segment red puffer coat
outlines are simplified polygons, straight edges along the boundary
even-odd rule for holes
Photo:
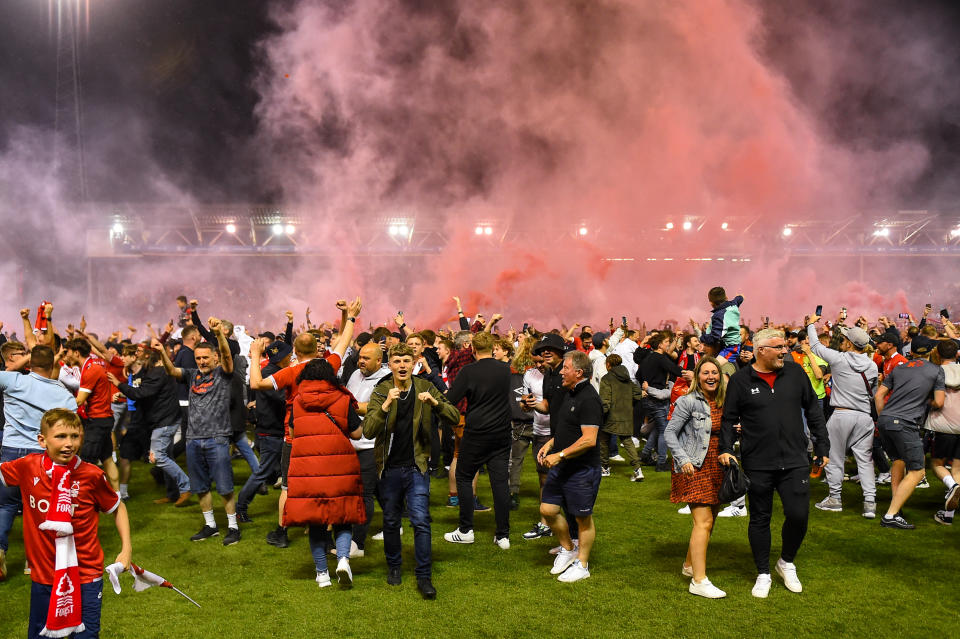
[[[288,493],[283,515],[284,526],[298,526],[310,524],[358,524],[366,521],[359,461],[347,434],[348,410],[354,400],[352,396],[325,381],[305,380],[299,387],[299,392],[294,404],[294,432],[288,476]]]

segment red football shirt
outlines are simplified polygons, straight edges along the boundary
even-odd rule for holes
[[[292,443],[289,430],[293,412],[293,404],[298,394],[299,385],[297,379],[309,360],[283,369],[270,376],[275,390],[286,390],[286,411],[284,441],[288,443]],[[324,358],[332,367],[336,371],[340,368],[342,361],[340,356],[334,352]]]
[[[106,372],[111,373],[117,378],[122,380],[126,378],[124,374],[124,366],[122,358],[118,356],[114,356],[111,360],[107,361],[105,359],[105,366]],[[120,391],[116,386],[111,384],[111,401],[112,399],[112,395]]]
[[[83,418],[91,419],[113,417],[111,402],[114,387],[107,381],[105,363],[102,359],[89,356],[81,367],[80,386],[79,390],[89,392],[89,396],[84,405],[78,410],[78,414]]]
[[[899,353],[896,353],[892,356],[883,362],[883,373],[884,377],[889,376],[893,369],[900,365],[908,363],[908,361],[904,356]]]
[[[6,486],[19,486],[23,500],[23,533],[26,555],[31,567],[32,582],[49,585],[53,583],[55,572],[55,532],[39,530],[38,525],[45,521],[52,490],[52,479],[43,471],[42,462],[45,452],[32,454],[0,465],[0,479]],[[100,512],[112,513],[121,503],[120,496],[111,488],[103,471],[96,466],[82,461],[71,473],[74,512],[72,522],[81,583],[89,583],[102,576],[104,571],[103,552],[97,535]]]

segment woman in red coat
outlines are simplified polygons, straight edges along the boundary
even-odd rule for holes
[[[358,457],[348,438],[359,439],[363,432],[353,396],[340,384],[330,363],[318,358],[309,361],[298,377],[299,391],[293,407],[292,447],[288,477],[288,495],[284,509],[284,525],[289,526],[309,525],[309,542],[317,573],[316,580],[320,588],[332,585],[327,566],[326,554],[331,542],[328,527],[332,527],[338,561],[337,576],[341,587],[348,588],[352,585],[352,574],[349,563],[352,524],[364,523],[366,517]]]

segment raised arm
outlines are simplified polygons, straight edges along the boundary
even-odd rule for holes
[[[453,299],[456,304],[459,322],[460,330],[470,330],[470,325],[463,312],[460,298],[454,295]]]
[[[342,314],[345,318],[341,325],[341,330],[337,341],[332,350],[342,358],[353,338],[356,320],[362,308],[362,302],[358,295],[352,302],[347,303],[344,309],[342,309]]]
[[[210,318],[210,324],[211,328],[216,337],[217,341],[222,371],[227,374],[232,374],[234,371],[234,362],[233,357],[230,351],[229,344],[223,330],[223,326],[220,320],[216,318]]]
[[[249,384],[251,389],[257,391],[268,391],[274,389],[273,383],[269,378],[265,380],[262,377],[260,363],[264,346],[264,338],[258,338],[251,343],[250,350],[251,365],[249,369],[250,380]]]
[[[159,340],[153,340],[151,344],[152,347],[160,352],[164,368],[166,370],[167,374],[173,377],[177,380],[181,380],[183,376],[182,369],[175,367],[169,357],[163,344],[160,343]]]
[[[37,340],[30,321],[30,308],[24,308],[19,311],[22,319],[24,331],[24,343],[28,351],[32,350],[33,347],[37,345]]]

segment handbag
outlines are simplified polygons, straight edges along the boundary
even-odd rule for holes
[[[735,458],[734,461],[725,467],[723,478],[718,493],[718,499],[720,503],[726,503],[731,502],[745,495],[750,485],[750,481]]]

